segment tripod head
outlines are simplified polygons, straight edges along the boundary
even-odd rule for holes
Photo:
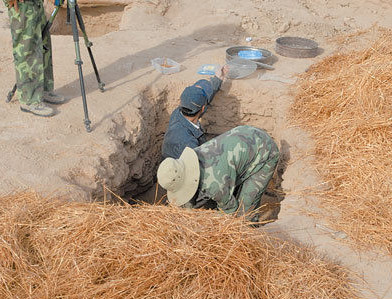
[[[69,25],[71,24],[70,19],[69,3],[71,3],[71,5],[75,5],[76,4],[76,0],[68,0],[67,3],[67,8],[66,6],[67,11],[66,24]],[[64,5],[65,0],[54,0],[54,2],[53,2],[57,9],[58,9]]]
[[[55,0],[54,3],[55,6],[62,6],[64,2],[64,0]]]
[[[55,6],[60,6],[60,7],[64,4],[65,0],[54,0],[54,2],[53,2]],[[69,2],[73,4],[77,3],[76,2],[76,0],[67,0],[67,2]]]

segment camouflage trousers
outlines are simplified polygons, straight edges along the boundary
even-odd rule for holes
[[[271,180],[279,160],[279,152],[277,146],[272,146],[269,154],[269,158],[261,169],[251,174],[242,184],[238,186],[234,193],[235,196],[239,203],[239,207],[237,211],[237,215],[247,215],[247,218],[251,221],[259,221],[260,214],[269,209],[268,204],[263,202],[263,195],[266,190],[268,185]]]
[[[38,103],[42,101],[43,91],[52,91],[54,86],[53,79],[52,53],[51,48],[51,40],[49,32],[43,39],[42,31],[46,23],[46,18],[42,0],[25,0],[25,2],[19,2],[19,12],[12,8],[8,9],[13,46],[13,53],[16,75],[17,93],[17,97],[20,103],[28,104]]]

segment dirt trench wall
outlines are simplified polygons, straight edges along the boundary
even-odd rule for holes
[[[122,121],[123,125],[118,124],[117,131],[112,136],[121,136],[121,141],[126,158],[124,167],[129,167],[129,173],[127,179],[122,183],[121,188],[123,193],[127,193],[131,195],[142,193],[151,187],[155,180],[155,176],[157,168],[161,159],[161,149],[165,127],[162,124],[163,120],[161,111],[164,110],[168,100],[168,94],[166,90],[162,90],[159,94],[153,95],[150,91],[146,90],[140,98],[141,100],[139,112],[140,118],[140,125],[136,126],[134,120],[128,116],[122,117]],[[113,161],[116,161],[115,155],[112,156]]]
[[[270,135],[275,136],[277,135],[276,128],[276,119],[278,116],[276,111],[274,98],[269,96],[267,90],[255,91],[247,89],[240,89],[232,88],[231,91],[227,85],[226,90],[220,92],[213,101],[211,107],[208,108],[208,111],[203,118],[202,122],[207,132],[214,135],[221,134],[234,127],[241,125],[251,125],[266,130]]]
[[[64,180],[69,184],[74,186],[87,200],[96,199],[102,199],[104,194],[103,189],[103,184],[122,197],[126,193],[131,196],[143,192],[152,186],[157,167],[161,157],[161,147],[163,136],[160,114],[167,102],[167,94],[165,90],[153,95],[147,90],[134,97],[133,101],[109,120],[105,126],[107,132],[105,134],[107,140],[103,140],[106,153],[93,157],[93,163],[90,158],[86,162],[82,160],[69,173],[64,176]]]

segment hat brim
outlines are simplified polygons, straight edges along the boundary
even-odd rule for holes
[[[192,148],[186,147],[181,155],[178,160],[178,161],[184,165],[184,178],[182,186],[177,190],[175,192],[167,190],[167,197],[170,203],[177,206],[180,206],[190,201],[196,192],[199,184],[200,174],[199,162],[198,157],[196,153]]]

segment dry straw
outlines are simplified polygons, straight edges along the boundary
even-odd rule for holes
[[[357,298],[348,277],[348,273],[339,266],[317,257],[311,249],[298,246],[290,242],[277,239],[249,227],[239,219],[213,211],[187,210],[165,206],[135,206],[80,203],[41,199],[32,194],[21,194],[0,199],[0,298],[196,298],[302,298]]]
[[[316,166],[325,179],[329,188],[319,193],[323,206],[328,209],[331,222],[337,230],[343,230],[361,247],[382,247],[392,254],[392,92],[392,31],[383,31],[380,38],[368,48],[362,51],[355,51],[345,54],[337,54],[327,58],[312,67],[302,76],[295,102],[292,108],[292,119],[310,131],[315,141]]]

